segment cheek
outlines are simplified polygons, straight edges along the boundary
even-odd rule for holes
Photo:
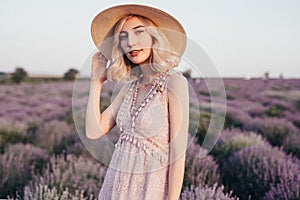
[[[152,38],[153,37],[149,36],[148,41],[148,47],[151,48],[152,48],[153,44]]]
[[[151,49],[150,48],[146,48],[148,49],[144,50],[148,58],[151,54]]]
[[[151,48],[153,43],[152,41],[152,37],[151,36],[147,34],[148,35],[143,35],[143,37],[141,37],[141,44],[142,44],[144,48]]]
[[[153,45],[152,38],[150,37],[149,39],[149,37],[145,39],[144,48],[145,46],[144,50],[148,53],[146,54],[149,55],[151,54],[151,52]]]
[[[124,42],[120,42],[119,46],[122,51],[125,52],[125,42],[123,41]]]

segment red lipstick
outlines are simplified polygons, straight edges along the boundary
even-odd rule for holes
[[[138,56],[141,51],[142,50],[132,50],[134,51],[130,51],[129,54],[133,57]]]

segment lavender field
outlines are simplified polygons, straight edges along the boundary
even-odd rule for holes
[[[187,151],[186,165],[183,189],[181,196],[181,200],[202,199],[259,199],[267,200],[300,199],[300,79],[224,79],[227,101],[227,109],[223,131],[213,149],[203,158],[197,157],[200,151],[205,151],[201,146],[205,138],[211,115],[210,104],[211,98],[203,80],[195,79],[189,79],[190,86],[194,89],[199,104],[200,112],[191,109],[190,118],[195,120],[190,120],[189,133],[195,137]],[[96,199],[108,166],[100,162],[92,155],[92,149],[87,150],[83,144],[84,137],[76,131],[84,124],[75,124],[72,108],[72,95],[74,83],[69,81],[43,83],[24,83],[20,85],[8,84],[0,84],[0,98],[1,102],[0,117],[0,198],[19,199]],[[81,116],[80,121],[84,122],[85,107],[88,93],[88,83],[82,83],[82,92],[76,102],[76,116]],[[101,109],[108,105],[113,87],[108,82],[103,90]],[[191,99],[191,108],[193,103],[196,99]],[[116,133],[111,132],[111,136],[115,137]]]

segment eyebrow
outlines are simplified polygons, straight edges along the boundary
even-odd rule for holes
[[[142,28],[146,27],[143,25],[138,25],[138,26],[131,28],[135,30],[136,29],[140,28],[144,27]],[[125,33],[127,32],[125,31],[121,31],[120,34]]]
[[[139,25],[135,27],[132,29],[137,29],[142,27],[146,27],[143,25]]]

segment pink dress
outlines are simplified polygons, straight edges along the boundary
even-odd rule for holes
[[[168,180],[169,136],[169,128],[167,96],[166,82],[171,73],[167,73],[156,80],[156,85],[154,84],[140,105],[133,106],[137,85],[137,81],[131,81],[124,100],[117,115],[116,123],[120,130],[120,137],[118,141],[115,145],[115,149],[104,181],[99,194],[99,200],[162,200],[167,199]]]

